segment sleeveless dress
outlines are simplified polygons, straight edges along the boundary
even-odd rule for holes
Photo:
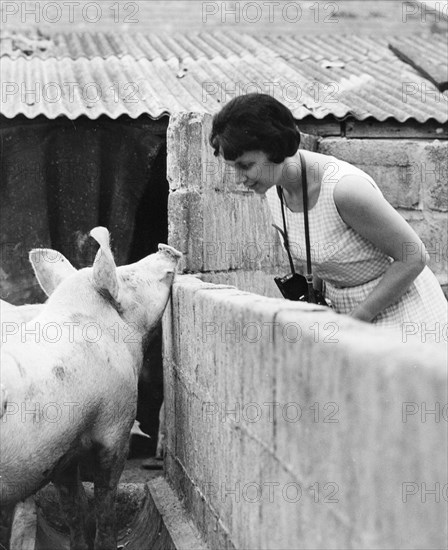
[[[329,156],[322,179],[321,188],[317,203],[309,211],[309,222],[312,266],[313,272],[325,282],[325,295],[331,302],[333,308],[339,313],[348,314],[367,297],[380,281],[385,272],[394,260],[346,224],[338,213],[333,196],[334,187],[341,177],[347,175],[357,175],[366,179],[381,193],[375,182],[368,174],[344,161]],[[426,266],[399,300],[389,306],[377,315],[372,322],[380,326],[394,328],[402,328],[403,323],[425,324],[428,330],[437,323],[445,327],[448,320],[448,304],[441,288],[435,276],[430,269]],[[303,265],[306,261],[306,254],[304,224],[304,216],[302,212],[293,212],[285,205],[285,215],[291,254],[294,261]],[[278,227],[283,228],[280,200],[275,185],[265,193],[273,220]]]

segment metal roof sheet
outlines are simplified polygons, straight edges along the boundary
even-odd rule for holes
[[[320,60],[326,58],[346,60],[370,58],[377,60],[390,57],[387,39],[383,37],[366,37],[347,35],[304,36],[291,34],[256,36],[237,32],[233,30],[223,31],[164,34],[120,34],[112,32],[77,32],[49,34],[28,30],[23,32],[5,31],[0,35],[0,55],[12,58],[24,57],[25,58],[38,57],[42,59],[54,58],[61,59],[68,57],[72,59],[101,57],[105,59],[112,56],[119,57],[130,55],[137,59],[146,58],[152,60],[159,57],[165,60],[174,57],[181,59],[188,57],[195,59],[202,57],[229,57],[233,55],[242,55],[249,52],[255,55],[266,53],[280,55],[286,59],[291,58]],[[438,40],[432,39],[432,52],[437,51]],[[426,47],[431,47],[431,38],[425,37]]]
[[[448,89],[448,35],[444,44],[423,40],[420,36],[413,39],[406,37],[395,38],[390,41],[389,48],[401,59],[412,66],[421,74],[433,82],[442,91]]]
[[[432,118],[441,123],[448,122],[448,92],[441,93],[432,83],[399,58],[388,47],[388,39],[342,35],[307,37],[291,35],[257,37],[241,33],[216,31],[173,35],[157,35],[97,33],[56,34],[50,39],[41,36],[37,42],[43,47],[28,44],[18,49],[11,35],[3,35],[1,55],[2,84],[1,111],[9,119],[21,113],[32,119],[41,114],[51,119],[61,115],[73,119],[83,114],[94,119],[104,114],[114,119],[123,114],[135,118],[145,113],[155,118],[181,110],[215,112],[236,94],[258,91],[272,94],[290,108],[299,120],[310,115],[318,119],[331,115],[342,118],[350,115],[360,120],[370,117],[383,121],[390,117],[402,122],[413,118],[422,123]],[[435,59],[441,58],[440,45],[444,35],[412,37],[413,43],[434,53]]]

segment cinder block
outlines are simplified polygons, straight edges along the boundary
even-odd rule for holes
[[[318,149],[320,139],[318,135],[303,133],[305,132],[301,132],[301,137],[300,148],[305,150],[312,151],[317,151]]]
[[[231,295],[232,304],[227,303],[230,294],[226,293],[223,299],[214,302],[214,332],[209,331],[206,346],[212,348],[217,368],[215,375],[215,387],[210,388],[218,397],[218,415],[222,423],[241,430],[262,441],[267,446],[271,446],[273,435],[273,421],[269,418],[270,406],[274,399],[273,390],[273,368],[260,373],[259,366],[263,360],[273,364],[272,345],[275,325],[274,318],[280,302],[276,300],[268,300],[264,297],[242,293]],[[209,383],[204,376],[204,383]]]
[[[197,189],[202,187],[201,175],[202,171],[202,153],[203,129],[207,119],[211,119],[211,116],[205,113],[178,112],[173,114],[170,118],[170,122],[167,131],[167,178],[170,186],[170,190],[174,191],[180,188]]]
[[[276,233],[272,227],[266,200],[247,191],[239,193],[207,193],[204,197],[204,226],[203,249],[204,267],[206,271],[237,269],[254,270],[277,264],[280,251],[280,244]]]
[[[267,204],[265,200],[248,192],[234,193],[221,193],[209,192],[201,194],[194,190],[179,190],[169,195],[170,220],[169,225],[169,243],[184,253],[178,271],[190,272],[244,269],[252,271],[286,264],[287,260],[277,235],[272,227]]]
[[[241,461],[235,455],[234,460],[235,465],[230,471],[231,475],[229,486],[235,491],[235,495],[231,496],[232,500],[233,512],[236,522],[233,538],[238,548],[246,548],[255,550],[263,547],[264,543],[260,536],[259,517],[260,509],[263,503],[263,488],[261,481],[263,475],[261,469],[262,465],[259,460],[263,447],[257,440],[250,438],[243,430],[241,436],[240,456],[245,456],[248,460]],[[239,464],[239,468],[234,467]]]
[[[400,207],[412,209],[420,209],[422,188],[421,166],[425,163],[426,156],[425,151],[425,144],[416,141],[404,140],[371,140],[367,139],[359,140],[350,140],[343,138],[320,140],[319,145],[319,152],[350,163],[364,171],[374,179],[388,201],[395,207]]]
[[[202,270],[203,266],[203,261],[201,251],[203,240],[203,221],[202,198],[198,192],[194,191],[177,190],[169,195],[168,200],[169,219],[168,238],[169,244],[179,250],[183,255],[178,266],[178,272],[181,273],[185,271],[193,272]]]
[[[431,269],[437,277],[441,284],[446,284],[448,281],[448,218],[446,214],[425,212],[422,216],[415,217],[406,212],[401,212],[402,214],[421,239],[430,258],[428,264]],[[417,250],[413,244],[404,243],[405,249],[408,255],[421,254],[421,250]]]
[[[260,507],[260,516],[259,520],[260,538],[263,542],[263,548],[279,550],[284,548],[290,550],[304,547],[301,543],[300,532],[302,528],[302,505],[300,500],[296,503],[289,503],[284,499],[283,492],[287,483],[299,483],[290,475],[285,481],[285,469],[279,460],[266,450],[262,450],[259,459],[263,473],[262,478],[267,495]]]
[[[180,112],[171,116],[167,132],[167,178],[172,192],[181,188],[198,190],[202,192],[214,190],[220,192],[228,192],[236,189],[234,171],[223,162],[222,157],[214,157],[214,151],[209,142],[209,137],[212,125],[212,115],[205,113]]]
[[[435,211],[448,212],[448,142],[436,140],[425,146],[424,162],[420,166],[422,179],[425,193],[424,198],[425,206]]]
[[[341,318],[330,310],[310,311],[299,314],[297,310],[284,308],[278,313],[276,320],[278,324],[275,328],[276,369],[275,373],[277,402],[276,437],[276,453],[280,460],[299,477],[310,469],[312,460],[308,446],[306,452],[302,452],[303,442],[309,440],[319,424],[326,420],[326,426],[333,428],[337,424],[333,420],[337,415],[338,403],[335,404],[335,389],[329,382],[329,378],[319,378],[319,384],[315,384],[316,371],[313,367],[316,363],[325,364],[331,359],[332,369],[338,365],[335,353],[339,342],[340,323]],[[323,438],[317,444],[322,456],[327,455]]]

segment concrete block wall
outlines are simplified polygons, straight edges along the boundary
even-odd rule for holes
[[[327,138],[320,140],[318,151],[351,163],[366,172],[373,177],[387,199],[410,224],[421,238],[430,256],[430,266],[446,291],[448,284],[448,142],[436,140],[364,139]],[[421,253],[409,247],[408,253]]]
[[[408,341],[404,334],[391,333],[337,315],[324,308],[253,295],[234,288],[205,283],[192,276],[178,276],[164,320],[165,397],[168,439],[165,464],[167,476],[211,548],[270,549],[354,548],[359,549],[419,548],[432,549],[445,547],[447,534],[447,444],[446,343],[439,345]]]
[[[287,257],[281,246],[276,230],[272,227],[266,199],[236,185],[233,171],[225,166],[221,159],[214,156],[213,151],[208,142],[212,117],[204,113],[179,113],[171,117],[167,135],[168,148],[167,173],[170,189],[168,204],[169,216],[169,243],[184,253],[184,258],[179,268],[183,273],[200,273],[203,280],[209,282],[232,284],[241,289],[275,297],[280,295],[273,280],[273,276],[287,274]],[[305,136],[303,140],[303,147],[314,151],[317,146],[317,137]]]

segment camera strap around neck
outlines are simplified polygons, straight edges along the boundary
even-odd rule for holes
[[[313,284],[309,231],[308,208],[308,192],[307,183],[306,166],[302,155],[299,150],[299,155],[301,163],[301,177],[303,201],[304,221],[306,248],[306,260],[307,270],[305,277],[307,281],[309,296],[311,302],[316,303]],[[295,273],[294,265],[293,262],[289,247],[289,241],[286,226],[286,222],[284,208],[284,202],[283,191],[281,187],[277,185],[277,192],[281,202],[281,207],[284,232],[282,232],[285,248],[287,252],[292,273]]]

